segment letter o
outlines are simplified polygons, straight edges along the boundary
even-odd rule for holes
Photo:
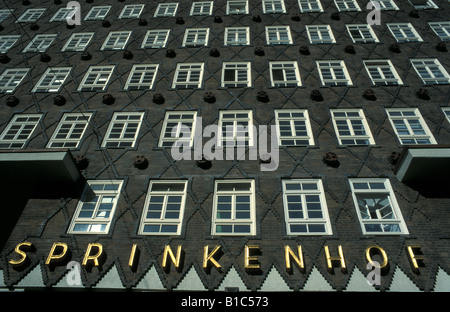
[[[366,248],[365,255],[368,262],[371,263],[376,267],[381,269],[386,267],[388,264],[388,257],[385,251],[380,246],[376,245],[370,245],[370,246]],[[372,249],[377,249],[381,254],[383,258],[383,262],[379,266],[375,265],[374,261],[372,259],[370,254],[371,254]]]

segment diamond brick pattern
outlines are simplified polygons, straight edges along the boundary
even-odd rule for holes
[[[410,58],[437,58],[446,70],[450,71],[449,53],[436,50],[436,46],[440,41],[427,22],[450,20],[450,2],[434,1],[441,9],[418,10],[419,18],[411,17],[413,6],[407,1],[394,0],[401,10],[381,12],[382,24],[372,26],[380,43],[353,43],[346,28],[346,24],[365,24],[367,13],[364,1],[358,1],[362,12],[339,12],[339,20],[333,19],[332,14],[338,11],[333,0],[321,0],[324,13],[300,13],[297,0],[285,0],[286,14],[263,14],[261,1],[249,1],[250,15],[226,15],[226,0],[214,0],[212,15],[190,16],[191,1],[181,0],[175,17],[152,17],[159,2],[146,2],[140,18],[146,20],[147,25],[141,25],[138,19],[118,19],[124,5],[142,3],[138,1],[95,1],[91,3],[81,2],[81,24],[69,29],[64,22],[47,22],[63,4],[57,5],[50,1],[33,1],[26,7],[19,1],[5,1],[15,11],[2,24],[0,35],[22,35],[7,53],[10,62],[1,65],[0,74],[7,68],[31,68],[30,72],[12,94],[0,93],[0,132],[5,129],[15,113],[40,113],[44,114],[24,149],[44,149],[65,112],[89,112],[93,114],[78,148],[72,151],[73,156],[84,155],[90,164],[80,172],[89,180],[125,180],[109,232],[105,235],[76,235],[66,233],[80,198],[30,198],[0,254],[1,287],[18,287],[40,268],[44,287],[57,287],[66,276],[67,270],[63,265],[50,270],[44,263],[53,242],[60,241],[68,244],[73,260],[81,262],[88,243],[101,242],[107,255],[101,269],[81,270],[82,287],[95,288],[118,276],[114,283],[128,289],[157,285],[167,290],[176,290],[194,284],[208,290],[220,290],[225,278],[232,272],[233,281],[251,291],[276,288],[272,281],[284,280],[282,287],[294,291],[323,289],[342,290],[361,281],[352,280],[352,272],[367,274],[364,252],[369,245],[378,244],[389,254],[390,266],[375,290],[382,291],[408,284],[421,291],[434,291],[438,271],[444,276],[450,272],[448,257],[450,226],[448,219],[449,198],[428,198],[398,181],[389,162],[389,154],[403,150],[386,113],[385,108],[418,108],[439,145],[450,145],[450,124],[441,109],[449,106],[450,84],[424,85],[411,64]],[[274,109],[308,109],[315,146],[280,147],[278,169],[272,172],[260,171],[260,160],[244,160],[213,160],[211,168],[205,170],[197,166],[195,160],[174,160],[168,148],[157,147],[166,111],[195,110],[202,119],[203,127],[218,123],[220,110],[252,110],[254,125],[276,125]],[[409,232],[408,235],[363,235],[349,185],[348,178],[389,178]],[[322,178],[333,235],[287,236],[281,179],[291,179]],[[214,181],[220,179],[255,179],[256,235],[242,236],[211,236],[214,193]],[[186,202],[180,235],[137,235],[150,180],[188,180]],[[363,109],[376,144],[371,146],[342,146],[338,143],[330,109]],[[114,112],[143,112],[144,116],[134,148],[105,148],[101,146]],[[404,84],[396,86],[373,86],[362,61],[369,59],[390,59]],[[328,87],[322,86],[316,60],[343,60],[354,85]],[[271,87],[269,61],[297,61],[302,84],[298,87]],[[223,62],[251,62],[251,88],[221,88]],[[160,64],[154,86],[151,90],[123,90],[131,69],[134,64]],[[202,86],[194,89],[173,89],[172,84],[178,63],[204,63]],[[105,91],[81,92],[77,90],[89,66],[116,65]],[[31,91],[49,66],[73,68],[59,93],[35,93]],[[388,49],[395,41],[386,23],[411,23],[425,41],[421,42],[399,43],[400,54]],[[73,32],[95,32],[86,50],[93,57],[82,61],[81,52],[60,52]],[[16,271],[8,264],[16,245],[23,241],[31,241],[37,250],[29,254],[31,263],[25,270]],[[124,50],[102,51],[101,47],[110,31],[133,31],[125,49],[132,52],[132,59],[124,58]],[[51,60],[42,63],[40,53],[21,53],[35,35],[54,33],[59,35],[46,52]],[[293,45],[267,45],[264,26],[285,25],[290,27]],[[310,44],[305,25],[331,25],[336,44]],[[140,49],[146,31],[152,29],[171,29],[167,46],[160,49]],[[302,246],[306,270],[285,271],[284,245]],[[183,268],[165,271],[161,264],[165,245],[184,247]],[[185,28],[210,28],[207,47],[182,48]],[[250,45],[224,46],[224,27],[250,27]],[[342,245],[347,265],[346,274],[335,268],[332,274],[327,269],[324,251],[326,244],[336,256],[337,246]],[[214,268],[206,272],[202,267],[203,248],[221,245],[223,254],[218,261],[222,266],[222,273]],[[405,249],[408,244],[421,244],[426,264],[417,275],[412,271]],[[249,274],[244,266],[245,245],[258,245],[261,253],[257,257],[262,270],[257,274]],[[39,30],[31,30],[29,23],[13,23],[27,8],[47,7],[45,13],[37,22]],[[109,28],[101,21],[83,21],[91,6],[112,5],[106,18],[110,23]],[[136,271],[127,267],[132,244],[139,244],[140,256]],[[335,152],[341,165],[334,169],[321,160],[327,152]],[[145,169],[134,167],[133,160],[143,154],[149,163]],[[419,99],[415,93],[421,88],[427,89],[430,99]],[[363,98],[365,89],[374,89],[376,100]],[[319,90],[324,100],[318,102],[310,97],[313,90]],[[17,106],[5,105],[11,94],[20,100]],[[257,101],[257,93],[265,90],[269,100],[265,102]],[[209,103],[204,100],[205,92],[214,92],[215,102]],[[158,104],[151,100],[156,93],[164,95],[164,103]],[[54,105],[54,99],[59,94],[67,100],[62,106]],[[114,103],[106,104],[101,101],[106,93],[114,96]],[[159,278],[157,282],[144,282],[148,273]],[[344,52],[347,45],[353,45],[355,54]],[[308,46],[310,55],[299,53],[302,46]],[[176,56],[166,57],[167,49],[173,49]],[[219,56],[209,55],[212,48],[218,49]],[[257,47],[262,47],[263,55],[254,54]],[[213,21],[215,16],[223,18],[221,23]],[[183,18],[184,24],[176,23],[179,17]],[[292,18],[297,13],[301,20]]]

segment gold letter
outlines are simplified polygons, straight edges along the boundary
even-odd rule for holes
[[[181,251],[181,245],[178,245],[176,259],[169,245],[166,245],[164,251],[163,259],[162,263],[162,267],[165,269],[167,269],[168,264],[167,263],[167,258],[168,253],[171,259],[174,264],[175,268],[178,270],[180,269]]]
[[[137,253],[139,256],[139,251],[137,247],[137,244],[133,244],[130,256],[128,265],[131,269],[133,272],[136,269],[135,256]]]
[[[260,269],[260,265],[258,264],[250,264],[250,261],[257,261],[257,256],[250,256],[250,249],[259,249],[259,246],[251,245],[250,246],[246,245],[245,246],[245,269],[250,270],[258,270]]]
[[[204,246],[203,268],[203,269],[207,270],[208,268],[208,262],[211,261],[216,269],[220,271],[221,271],[221,265],[213,258],[214,254],[222,247],[219,245],[215,247],[212,252],[208,254],[209,248],[208,246]]]
[[[342,247],[341,245],[338,246],[338,250],[339,256],[337,257],[331,257],[330,254],[328,246],[325,246],[325,252],[327,264],[328,271],[333,269],[333,267],[332,261],[340,261],[341,267],[341,271],[344,272],[346,271],[346,266],[344,257]]]
[[[291,262],[290,258],[292,257],[295,262],[296,262],[300,269],[300,270],[304,270],[304,264],[303,260],[302,249],[300,245],[298,245],[298,257],[296,256],[290,247],[286,245],[285,248],[285,255],[286,269],[288,272],[292,272]]]
[[[420,245],[408,245],[407,248],[408,253],[410,257],[411,263],[413,270],[413,271],[417,273],[419,269],[419,262],[421,262],[424,258],[423,256],[415,254],[414,251],[415,250],[419,251],[421,247]]]
[[[68,249],[68,247],[66,243],[60,242],[53,243],[53,244],[46,261],[45,264],[49,266],[51,266],[50,265],[53,259],[56,262],[61,261],[65,256]],[[62,249],[61,253],[55,255],[56,248],[58,248],[59,247],[63,248]]]
[[[82,265],[85,266],[87,265],[88,261],[92,261],[94,262],[94,266],[99,266],[99,257],[102,255],[103,251],[103,246],[99,243],[89,243],[83,260]],[[98,251],[96,255],[90,255],[92,247],[97,247],[98,249]]]
[[[381,269],[387,266],[388,264],[388,258],[386,252],[380,247],[376,245],[371,245],[368,247],[367,248],[365,253],[367,261],[373,265],[375,267],[377,267]],[[377,266],[372,260],[370,253],[372,249],[376,249],[379,251],[383,258],[383,262],[381,265]]]
[[[15,252],[20,255],[21,255],[22,258],[18,260],[13,260],[12,258],[9,262],[11,265],[16,266],[20,266],[25,264],[27,259],[27,256],[25,252],[20,249],[22,248],[20,247],[25,246],[25,249],[32,247],[32,243],[28,242],[24,242],[17,244],[15,248]]]

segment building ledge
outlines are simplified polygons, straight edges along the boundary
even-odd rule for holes
[[[35,195],[53,193],[55,194],[60,193],[60,197],[65,197],[72,189],[74,192],[77,187],[84,179],[69,149],[29,149],[27,150],[0,150],[0,169],[3,178],[8,183],[15,184],[19,187],[28,186]]]
[[[396,177],[402,182],[426,196],[437,197],[450,197],[450,145],[416,145],[412,146],[405,146],[399,158],[395,171]]]

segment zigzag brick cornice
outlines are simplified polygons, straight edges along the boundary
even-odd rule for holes
[[[450,4],[443,1],[438,4],[442,9],[419,11],[420,18],[410,18],[411,5],[406,1],[395,0],[401,11],[381,11],[382,25],[372,26],[380,43],[353,44],[345,25],[366,23],[366,13],[360,0],[361,12],[339,12],[340,20],[332,20],[330,14],[337,11],[333,0],[321,0],[324,13],[300,13],[297,0],[285,0],[287,14],[263,14],[260,1],[250,1],[250,15],[226,15],[226,0],[215,1],[212,16],[189,17],[191,1],[180,0],[177,14],[186,23],[177,25],[175,17],[153,18],[158,2],[146,2],[142,17],[149,23],[141,27],[136,19],[117,19],[124,5],[140,1],[115,2],[107,16],[112,27],[102,27],[102,21],[83,21],[71,31],[62,23],[46,23],[60,6],[48,7],[37,31],[29,31],[29,25],[5,24],[0,34],[21,34],[21,38],[8,54],[11,59],[3,68],[31,67],[31,71],[13,94],[21,101],[15,108],[4,105],[10,94],[0,94],[0,131],[4,130],[15,113],[44,113],[43,117],[26,148],[45,148],[64,112],[93,112],[93,118],[79,148],[73,151],[73,155],[86,155],[90,165],[81,172],[88,179],[124,179],[124,185],[110,231],[107,235],[72,235],[66,233],[80,198],[31,199],[1,252],[0,265],[5,287],[13,288],[40,271],[44,287],[54,287],[64,282],[68,272],[63,265],[50,270],[44,263],[53,242],[60,241],[68,243],[73,260],[81,262],[88,244],[96,242],[103,244],[107,257],[101,269],[81,270],[83,287],[94,288],[108,275],[104,281],[117,275],[124,289],[136,289],[149,272],[155,273],[165,290],[175,290],[191,276],[209,290],[217,290],[230,272],[235,272],[248,291],[261,290],[268,280],[280,277],[292,291],[328,284],[332,290],[344,291],[361,275],[367,275],[363,254],[368,245],[377,244],[389,254],[390,268],[375,291],[388,291],[403,284],[424,291],[433,291],[450,272],[446,251],[449,247],[448,218],[442,217],[448,211],[449,199],[427,198],[396,180],[388,159],[391,153],[402,149],[385,112],[386,108],[418,108],[439,144],[450,144],[450,124],[440,108],[449,106],[450,93],[449,85],[424,85],[408,59],[413,58],[438,58],[446,70],[450,69],[449,53],[434,49],[440,40],[427,24],[431,21],[449,21]],[[209,170],[198,168],[194,160],[175,161],[167,148],[157,147],[166,110],[195,110],[203,120],[203,127],[218,123],[219,111],[225,109],[252,110],[255,125],[275,125],[274,109],[308,109],[315,145],[306,147],[281,147],[279,170],[269,173],[259,171],[259,161],[213,161]],[[410,234],[405,236],[363,236],[348,182],[349,177],[382,177],[390,180]],[[328,236],[287,236],[281,180],[291,178],[322,178],[333,233]],[[249,237],[220,237],[211,235],[215,179],[255,179],[257,234]],[[185,179],[189,182],[181,236],[141,236],[138,231],[149,183],[152,179]],[[338,145],[329,109],[362,108],[377,145],[354,147]],[[135,148],[109,149],[100,147],[113,112],[144,111],[144,118]],[[74,68],[59,94],[67,98],[66,105],[59,107],[53,104],[55,94],[30,92],[48,66],[69,66]],[[322,87],[315,61],[323,59],[344,60],[353,82],[351,87]],[[269,61],[297,61],[303,86],[295,88],[270,88]],[[400,86],[373,86],[362,61],[367,59],[390,59],[404,83]],[[252,66],[252,86],[248,88],[221,88],[222,64],[226,61],[250,61]],[[150,90],[122,90],[133,64],[160,64],[154,88]],[[177,63],[205,63],[201,89],[171,89]],[[88,67],[98,65],[116,65],[105,92],[76,92]],[[395,41],[385,23],[411,23],[425,40],[421,42],[400,43],[401,54],[388,50]],[[110,31],[133,30],[126,49],[133,52],[133,60],[123,59],[123,51],[101,51],[100,47]],[[88,61],[80,60],[81,52],[60,52],[62,47],[73,32],[96,32],[87,50],[93,57]],[[49,63],[40,62],[39,53],[20,53],[37,33],[59,33],[47,52],[52,57]],[[29,239],[37,250],[29,254],[32,263],[25,269],[17,272],[8,264],[16,244]],[[210,41],[206,48],[182,48],[185,28],[210,27]],[[266,45],[265,25],[290,25],[293,45]],[[174,249],[181,244],[185,253],[183,267],[179,273],[172,267],[168,273],[160,266],[165,244]],[[171,29],[168,45],[163,49],[141,49],[140,45],[148,29]],[[227,46],[223,45],[224,27],[250,27],[250,46]],[[283,247],[302,245],[306,267],[303,273],[294,268],[292,273],[286,272]],[[310,44],[305,25],[331,25],[336,44]],[[202,252],[205,245],[211,246],[222,245],[223,254],[218,260],[223,267],[222,273],[212,268],[209,272],[202,270]],[[335,268],[331,274],[326,268],[324,245],[330,246],[331,254],[336,255],[338,245],[342,245],[348,266],[346,274]],[[246,244],[258,245],[261,252],[258,258],[262,268],[260,274],[249,274],[244,267],[244,248]],[[412,272],[405,249],[408,244],[422,245],[426,264],[418,274]],[[141,252],[137,268],[134,272],[127,266],[132,243],[137,243]],[[338,168],[327,167],[322,161],[323,154],[331,151],[337,154],[341,163]],[[133,158],[141,153],[150,161],[148,167],[142,170],[133,166]],[[421,87],[429,91],[430,100],[418,99],[415,93]],[[377,101],[366,100],[362,95],[369,87],[375,91]],[[311,91],[319,89],[324,99],[320,103],[310,98]],[[265,103],[256,100],[257,91],[267,91],[269,101]],[[217,100],[208,104],[203,98],[205,91],[212,91]],[[152,96],[157,93],[164,94],[164,104],[153,104]],[[102,104],[104,93],[113,94],[115,104]],[[165,56],[167,48],[176,50],[176,57],[170,58]],[[343,50],[351,43],[357,52],[351,55]],[[308,46],[310,54],[305,56],[298,51],[301,46]],[[219,49],[220,57],[209,56],[211,48]],[[259,45],[265,54],[259,57],[253,52]],[[86,14],[91,5],[83,3],[82,16]],[[26,8],[13,3],[18,15]],[[109,1],[95,1],[94,5],[110,5]],[[223,23],[214,23],[214,16],[222,16]],[[292,20],[291,15],[300,14],[301,21]],[[253,15],[260,15],[261,22],[252,21]],[[34,2],[27,9],[43,5]]]

